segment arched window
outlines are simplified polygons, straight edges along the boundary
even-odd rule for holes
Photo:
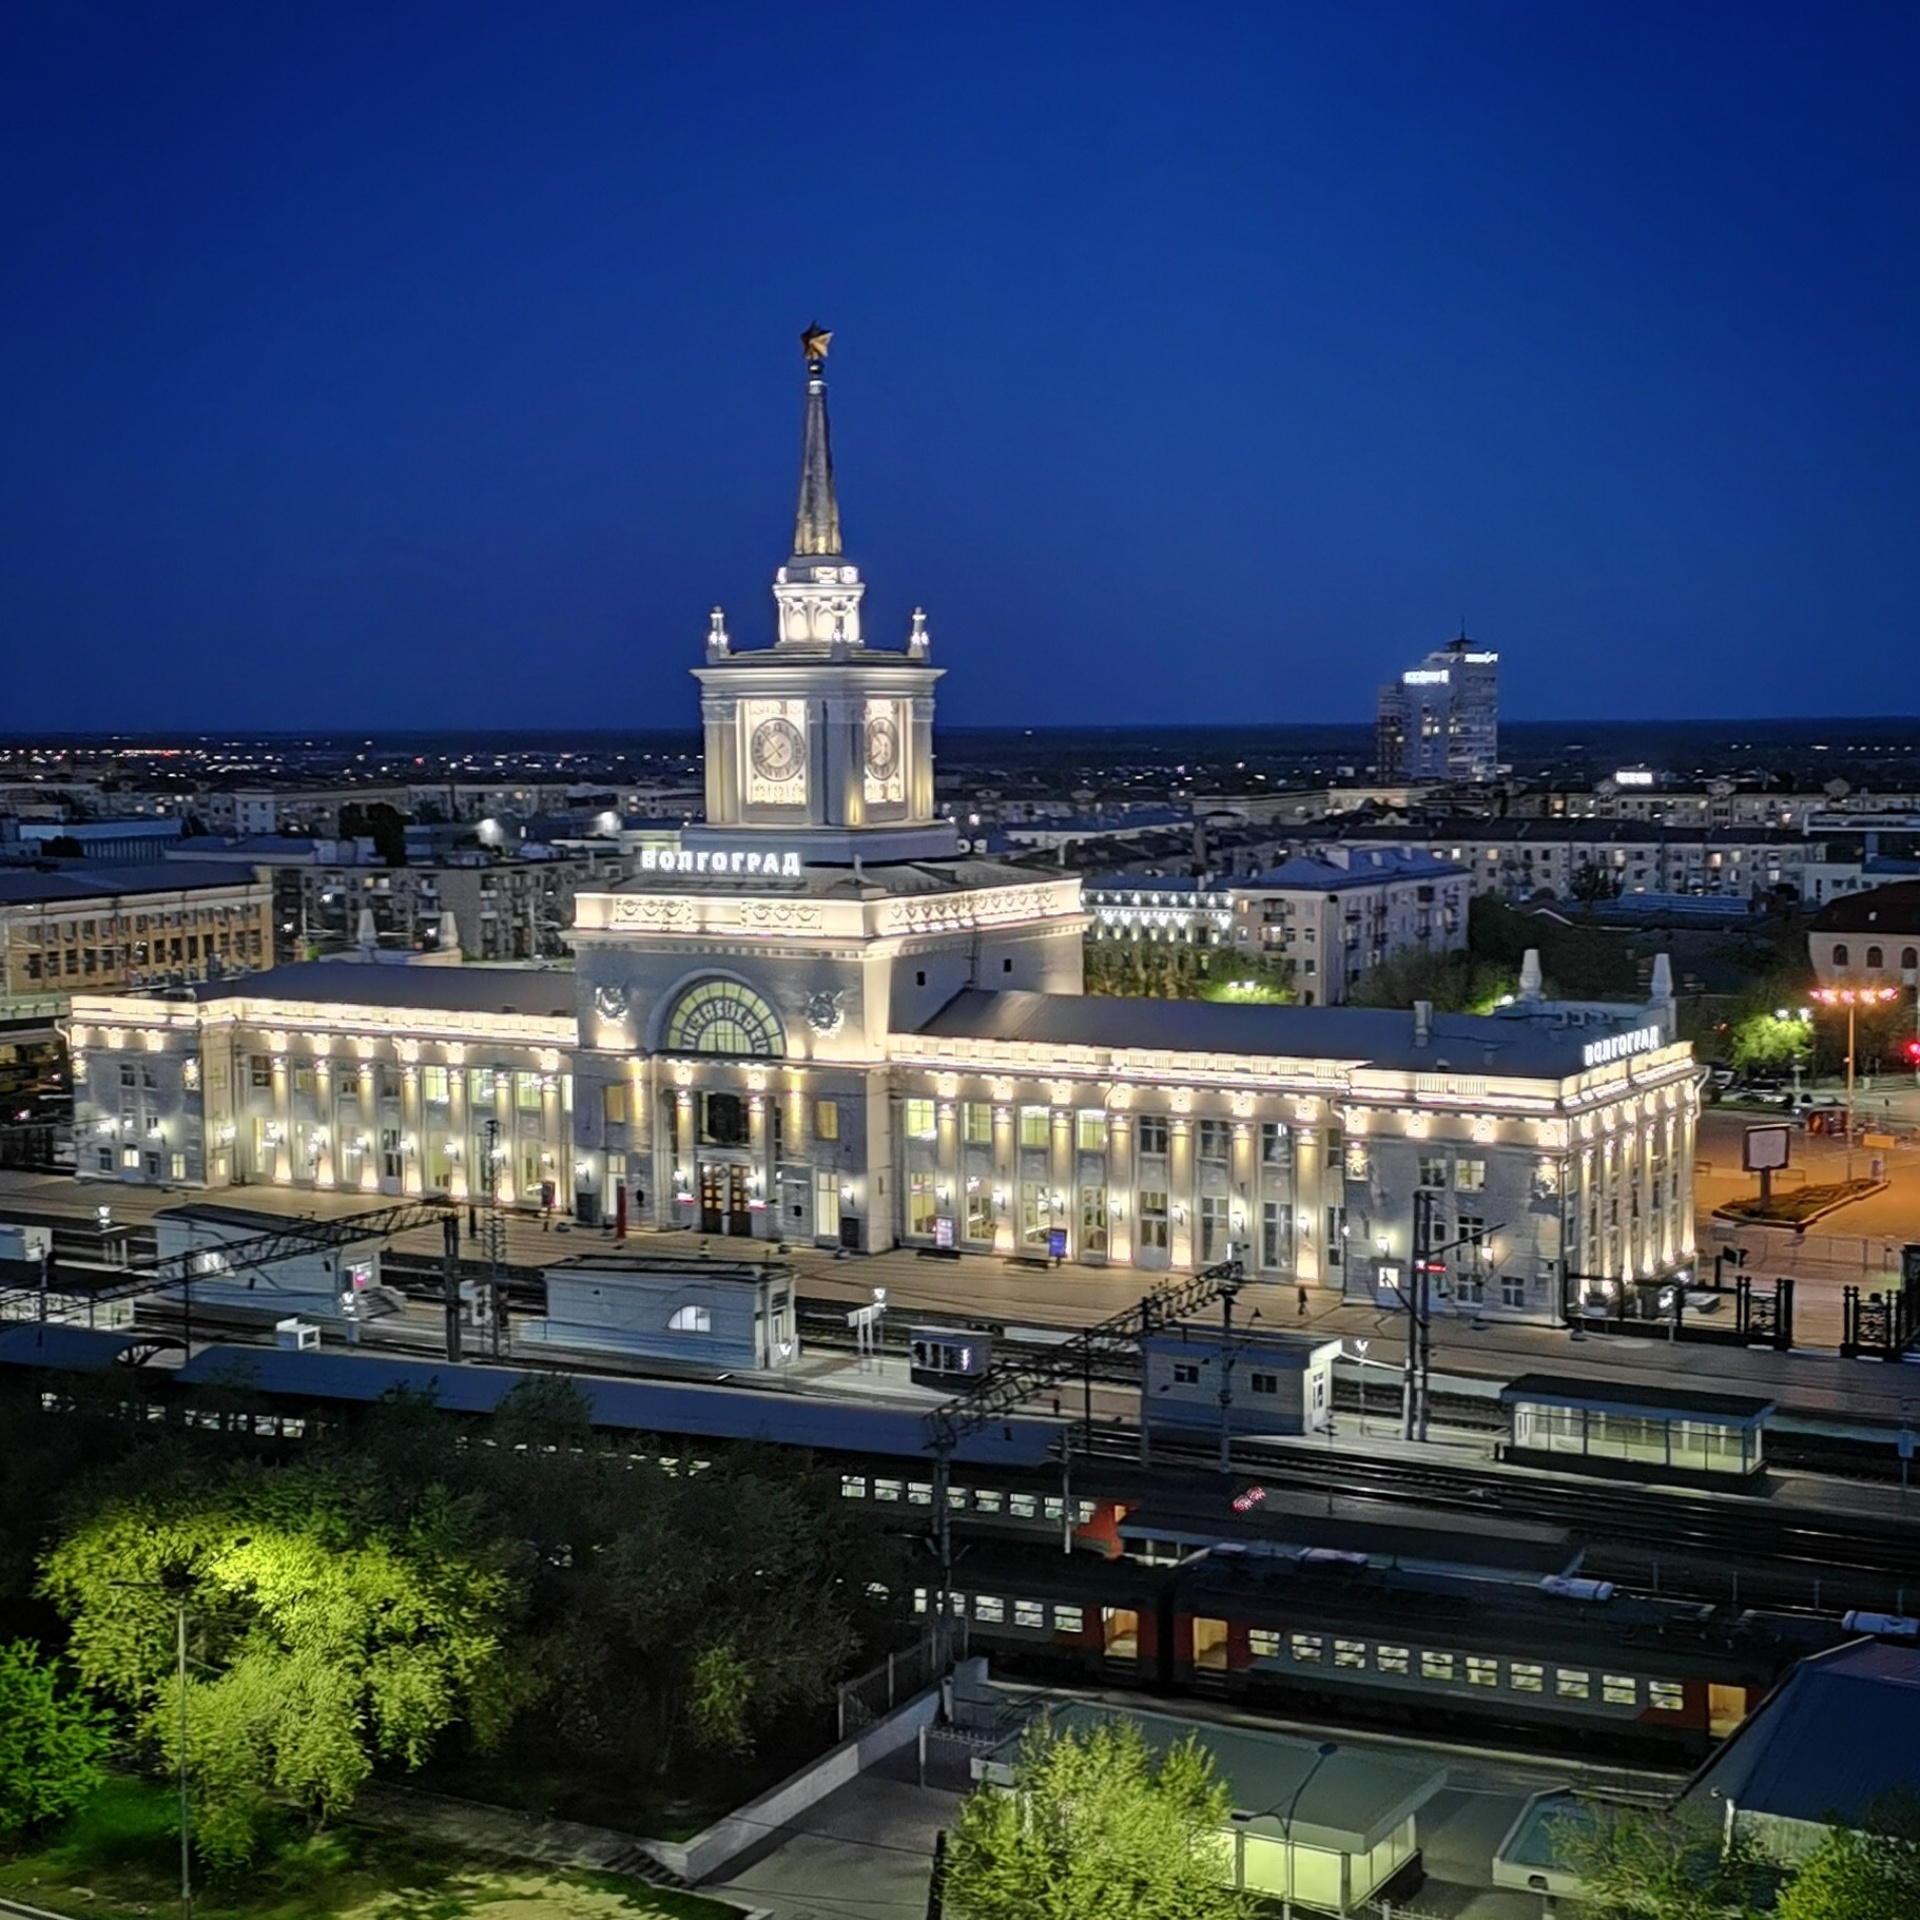
[[[776,1013],[762,997],[739,983],[719,978],[696,983],[680,997],[667,1023],[663,1045],[666,1051],[778,1057],[784,1054],[784,1035]]]
[[[690,1333],[711,1333],[711,1311],[707,1306],[689,1305],[677,1309],[672,1315],[668,1323],[668,1331]]]
[[[1876,945],[1871,945],[1866,949],[1865,958],[1865,967],[1870,970],[1879,970],[1884,964],[1882,947]]]
[[[1920,950],[1910,946],[1902,949],[1900,965],[1903,970],[1913,970],[1920,967]]]
[[[1833,949],[1832,964],[1837,968],[1844,968],[1850,964],[1850,951],[1848,945],[1844,943],[1836,943]]]

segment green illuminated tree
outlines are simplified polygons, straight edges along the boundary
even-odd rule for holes
[[[1744,1070],[1790,1070],[1794,1064],[1805,1064],[1811,1055],[1811,1031],[1809,1025],[1796,1018],[1780,1019],[1774,1009],[1752,1013],[1735,1024],[1731,1039],[1731,1064]]]
[[[263,1814],[275,1799],[297,1803],[315,1824],[347,1807],[378,1760],[417,1768],[445,1728],[463,1719],[482,1741],[502,1731],[514,1700],[500,1652],[515,1589],[481,1504],[433,1487],[401,1496],[351,1460],[340,1458],[270,1471],[250,1462],[221,1466],[188,1460],[159,1461],[136,1490],[107,1490],[45,1559],[42,1588],[71,1624],[71,1655],[82,1678],[125,1707],[170,1767],[177,1759],[179,1705],[173,1656],[176,1593],[188,1602],[192,1655],[188,1694],[190,1764],[200,1801],[195,1828],[210,1859],[242,1861],[256,1849]]]
[[[1867,1822],[1874,1830],[1861,1832],[1836,1827],[1798,1867],[1776,1906],[1776,1920],[1911,1920],[1920,1913],[1920,1802],[1910,1792],[1872,1809]]]
[[[1230,1798],[1203,1749],[1189,1737],[1155,1760],[1135,1723],[1115,1719],[1099,1721],[1082,1733],[1055,1733],[1042,1721],[1032,1729],[1016,1767],[1013,1791],[984,1785],[965,1801],[953,1830],[945,1895],[946,1912],[958,1920],[1243,1920],[1253,1912],[1252,1900],[1225,1883]]]
[[[1739,1829],[1729,1839],[1718,1816],[1691,1806],[1666,1810],[1594,1806],[1589,1821],[1557,1823],[1556,1851],[1582,1883],[1581,1911],[1595,1920],[1760,1920],[1781,1877],[1778,1867]]]
[[[59,1685],[55,1669],[30,1642],[0,1643],[0,1838],[6,1838],[69,1813],[86,1801],[100,1780],[109,1740],[108,1719],[86,1697]]]

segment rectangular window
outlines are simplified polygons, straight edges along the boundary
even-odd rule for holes
[[[964,1139],[966,1144],[977,1146],[991,1146],[993,1138],[991,1105],[979,1102],[967,1102],[963,1109]]]
[[[1264,1122],[1260,1128],[1262,1164],[1269,1167],[1283,1167],[1291,1163],[1289,1131],[1284,1123]]]
[[[1076,1146],[1079,1151],[1099,1153],[1106,1150],[1108,1142],[1108,1121],[1104,1111],[1082,1111],[1076,1114],[1075,1125]]]
[[[272,1056],[255,1054],[249,1056],[249,1081],[252,1088],[258,1090],[272,1089],[273,1081]],[[131,1069],[123,1069],[123,1084],[132,1085]]]
[[[867,1490],[867,1483],[865,1475],[843,1473],[841,1477],[842,1498],[865,1499]]]
[[[1255,1628],[1248,1632],[1249,1652],[1256,1658],[1277,1658],[1281,1649],[1281,1636],[1277,1631]]]
[[[515,1103],[518,1111],[538,1113],[541,1109],[541,1083],[539,1074],[528,1072],[517,1072],[514,1077]]]
[[[1055,1630],[1060,1632],[1079,1633],[1084,1630],[1084,1614],[1081,1606],[1060,1604],[1053,1608]]]
[[[1419,1187],[1430,1189],[1444,1189],[1448,1184],[1448,1163],[1445,1155],[1424,1153],[1419,1156]]]
[[[1167,1192],[1142,1189],[1138,1196],[1140,1245],[1144,1249],[1166,1250],[1168,1244],[1168,1197]]]
[[[1030,1249],[1045,1251],[1048,1247],[1053,1218],[1050,1190],[1042,1183],[1026,1182],[1021,1185],[1021,1236],[1023,1244]]]
[[[1225,1196],[1205,1195],[1199,1200],[1200,1256],[1203,1265],[1226,1259],[1229,1251],[1229,1205]]]
[[[1168,1152],[1169,1124],[1165,1116],[1141,1115],[1138,1125],[1138,1149],[1142,1155],[1163,1156]]]
[[[476,1107],[493,1105],[496,1097],[496,1072],[489,1068],[475,1068],[469,1070],[469,1101]]]
[[[1381,1645],[1375,1648],[1376,1667],[1382,1673],[1404,1676],[1410,1671],[1410,1652],[1406,1647]]]
[[[1658,1711],[1677,1712],[1684,1708],[1684,1688],[1680,1683],[1662,1682],[1649,1682],[1648,1692],[1650,1706]]]
[[[1231,1127],[1229,1123],[1217,1120],[1201,1120],[1197,1129],[1198,1157],[1202,1162],[1227,1163],[1231,1154]]]
[[[1544,1690],[1544,1672],[1540,1664],[1512,1662],[1509,1669],[1510,1685],[1516,1691],[1539,1693]]]
[[[1036,1518],[1038,1514],[1037,1498],[1032,1493],[1014,1492],[1009,1496],[1009,1510],[1011,1517],[1030,1519]]]
[[[1499,1660],[1486,1657],[1466,1656],[1466,1678],[1469,1685],[1490,1688],[1499,1686]]]
[[[1199,1381],[1199,1363],[1178,1362],[1173,1366],[1173,1377],[1175,1385],[1196,1385]]]
[[[1463,1158],[1455,1161],[1454,1174],[1454,1188],[1460,1192],[1482,1192],[1486,1183],[1486,1161],[1482,1158]]]
[[[1104,1254],[1108,1248],[1108,1197],[1105,1185],[1087,1185],[1080,1188],[1080,1250],[1082,1254]]]
[[[1591,1694],[1590,1674],[1584,1670],[1558,1669],[1556,1673],[1556,1693],[1560,1698],[1586,1700]]]
[[[1255,1371],[1250,1374],[1250,1389],[1253,1394],[1271,1396],[1277,1395],[1279,1388],[1278,1374],[1272,1372]]]
[[[1047,1107],[1027,1106],[1019,1110],[1018,1137],[1021,1148],[1043,1149],[1049,1146],[1051,1138],[1050,1111]]]
[[[1364,1641],[1340,1638],[1334,1640],[1334,1663],[1338,1668],[1353,1669],[1365,1668],[1367,1646]]]
[[[914,1171],[909,1176],[907,1231],[911,1237],[934,1237],[937,1210],[935,1176],[932,1172]]]
[[[1633,1677],[1614,1674],[1605,1674],[1602,1683],[1602,1698],[1606,1704],[1637,1706],[1637,1680]]]
[[[1326,1218],[1325,1263],[1330,1268],[1342,1265],[1346,1246],[1347,1222],[1347,1210],[1344,1205],[1330,1206],[1325,1209]]]
[[[974,1500],[975,1510],[980,1513],[989,1514],[997,1514],[1003,1509],[1003,1495],[999,1489],[975,1489]]]
[[[170,1156],[170,1178],[176,1182],[183,1182],[186,1177],[187,1162],[184,1153],[175,1153]]]
[[[1266,1270],[1282,1270],[1288,1265],[1286,1228],[1291,1211],[1280,1202],[1263,1202],[1262,1215],[1261,1265]]]
[[[613,1083],[602,1086],[603,1119],[606,1124],[616,1126],[625,1125],[628,1120],[628,1087],[623,1083]]]
[[[966,1211],[965,1238],[971,1241],[982,1242],[990,1241],[993,1233],[991,1193],[983,1188],[970,1191],[966,1197]]]
[[[1005,1617],[1005,1603],[999,1596],[977,1595],[974,1601],[974,1616],[977,1621],[989,1624],[1003,1624]]]
[[[903,1484],[900,1480],[892,1478],[876,1478],[873,1483],[874,1499],[880,1502],[897,1503],[901,1500],[903,1492]]]
[[[837,1141],[840,1136],[840,1115],[837,1101],[826,1099],[816,1100],[814,1107],[814,1136],[821,1141]]]
[[[909,1482],[906,1489],[907,1503],[922,1506],[931,1506],[933,1491],[931,1483]]]
[[[1030,1599],[1016,1599],[1014,1603],[1014,1625],[1019,1628],[1035,1630],[1045,1630],[1045,1609],[1042,1601]]]
[[[302,1063],[295,1066],[292,1073],[292,1086],[295,1094],[310,1096],[314,1094],[316,1087],[316,1070],[312,1064]]]
[[[1295,1632],[1290,1637],[1290,1650],[1293,1660],[1300,1663],[1319,1663],[1323,1660],[1324,1645],[1322,1636]]]
[[[1455,1655],[1445,1652],[1423,1651],[1420,1657],[1421,1677],[1426,1680],[1450,1683],[1455,1679],[1456,1667]]]
[[[427,1066],[422,1069],[423,1099],[427,1105],[444,1107],[450,1104],[450,1091],[449,1070],[444,1066]],[[624,1097],[624,1087],[619,1089]]]
[[[904,1102],[904,1125],[906,1136],[911,1139],[930,1140],[936,1137],[936,1114],[935,1103],[932,1099],[913,1097]]]

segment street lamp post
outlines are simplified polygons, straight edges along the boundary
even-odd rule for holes
[[[189,1721],[187,1683],[187,1597],[183,1589],[167,1582],[115,1580],[111,1584],[118,1588],[163,1592],[173,1598],[176,1614],[176,1653],[179,1712],[179,1745],[178,1760],[180,1901],[182,1920],[193,1920],[193,1894],[191,1868],[189,1778]]]
[[[1292,1842],[1292,1830],[1295,1813],[1306,1788],[1320,1768],[1338,1750],[1337,1743],[1327,1741],[1319,1744],[1313,1760],[1291,1798],[1283,1822],[1283,1849],[1286,1859],[1286,1884],[1282,1908],[1282,1920],[1292,1920],[1295,1877],[1295,1863]]]
[[[1845,1006],[1847,1016],[1847,1034],[1845,1094],[1846,1129],[1846,1179],[1850,1182],[1853,1177],[1855,1131],[1856,1021],[1858,1007],[1887,1004],[1897,997],[1898,989],[1890,987],[1834,987],[1813,989],[1809,997],[1827,1007]]]

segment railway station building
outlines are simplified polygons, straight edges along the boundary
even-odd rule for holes
[[[576,897],[573,973],[319,963],[173,997],[104,996],[75,1003],[73,1034],[84,1176],[219,1186],[246,1179],[529,1203],[548,1190],[581,1221],[871,1252],[895,1246],[1177,1273],[1238,1255],[1254,1277],[1394,1304],[1408,1277],[1417,1194],[1447,1255],[1435,1291],[1460,1310],[1553,1322],[1568,1288],[1629,1288],[1687,1268],[1693,1257],[1694,1070],[1661,971],[1647,1006],[1552,1004],[1533,983],[1494,1016],[1086,996],[1081,961],[1089,921],[1078,876],[968,856],[933,800],[933,641],[918,611],[901,646],[871,645],[862,628],[864,580],[843,549],[828,434],[824,335],[808,333],[801,487],[790,552],[773,577],[773,643],[741,647],[716,608],[697,675],[705,742],[705,820],[642,850],[634,877]]]

